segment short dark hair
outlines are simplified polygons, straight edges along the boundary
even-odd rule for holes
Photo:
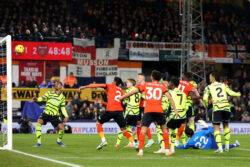
[[[133,79],[130,78],[128,79],[127,80],[132,83],[133,87],[134,86],[136,85],[136,81]]]
[[[161,79],[161,72],[157,71],[158,70],[154,70],[151,72],[151,76],[153,77],[153,80],[160,81]]]
[[[184,76],[185,77],[189,80],[191,80],[193,75],[192,74],[191,72],[186,72],[183,74]]]
[[[217,80],[218,82],[220,77],[218,72],[216,71],[214,71],[209,74],[211,75],[215,78],[216,82]]]
[[[123,87],[124,85],[124,84],[121,78],[119,77],[114,77],[114,81],[116,84],[116,86]]]
[[[178,79],[175,77],[171,77],[170,82],[175,86],[173,87],[178,87],[179,83],[179,79]]]
[[[136,75],[140,75],[145,76],[143,73],[139,73]]]

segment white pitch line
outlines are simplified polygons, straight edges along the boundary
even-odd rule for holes
[[[169,157],[119,157],[115,158],[109,157],[72,157],[74,156],[69,157],[63,156],[65,157],[58,157],[60,156],[54,158],[61,159],[75,159],[92,160],[141,160],[139,159],[146,160],[155,160],[164,159],[168,160],[173,159],[250,159],[250,157],[217,157],[219,156],[215,157],[192,157],[188,156],[184,157],[182,156],[177,157],[173,156]]]
[[[244,148],[237,148],[237,150],[248,151],[250,151],[250,149]]]
[[[52,159],[36,155],[31,154],[16,150],[10,150],[10,151],[20,154],[27,156],[29,156],[34,158],[41,159],[47,161],[49,161],[55,163],[60,164],[71,167],[84,167],[82,166],[71,163],[66,162]]]

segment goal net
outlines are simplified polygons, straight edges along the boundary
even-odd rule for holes
[[[0,149],[12,149],[12,84],[11,79],[12,75],[11,62],[11,36],[7,36],[3,38],[0,38]]]

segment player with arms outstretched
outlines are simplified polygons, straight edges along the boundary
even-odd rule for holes
[[[145,135],[150,124],[154,122],[161,126],[163,133],[163,138],[165,146],[165,155],[169,155],[173,154],[169,151],[169,137],[166,125],[166,120],[163,112],[162,105],[162,100],[163,94],[165,94],[169,100],[176,115],[178,115],[173,100],[167,90],[166,86],[160,83],[159,82],[161,78],[161,74],[159,71],[153,70],[151,74],[151,76],[152,82],[146,82],[145,84],[141,85],[137,85],[137,90],[131,92],[124,95],[120,98],[121,100],[134,94],[140,92],[145,92],[146,97],[145,98],[145,109],[144,114],[142,120],[142,127],[139,139],[139,151],[137,155],[139,156],[143,156],[143,150],[145,139]]]
[[[132,128],[137,126],[138,122],[141,120],[141,116],[139,107],[141,99],[141,93],[136,93],[123,100],[126,106],[124,115],[126,122],[126,129],[129,133],[133,135]],[[136,81],[133,79],[128,79],[126,82],[127,89],[124,91],[127,93],[137,89],[135,86],[136,85]],[[120,131],[119,133],[118,131],[117,141],[115,147],[118,148],[119,148],[121,142],[123,137],[122,131]],[[130,146],[130,142],[127,146],[128,147]]]
[[[64,125],[68,120],[68,116],[67,112],[65,108],[65,97],[62,93],[61,91],[62,87],[62,83],[59,81],[55,81],[53,88],[53,90],[51,91],[46,92],[42,97],[34,98],[33,99],[34,101],[41,102],[46,102],[46,106],[44,111],[40,117],[39,118],[36,125],[36,136],[37,142],[35,146],[40,148],[41,144],[41,134],[42,125],[46,125],[48,121],[49,122],[53,125],[54,128],[58,128],[59,129],[58,133],[57,144],[63,147],[65,146],[62,140],[64,133]],[[64,117],[63,121],[62,119],[62,114]]]
[[[123,115],[123,109],[121,101],[119,99],[124,93],[123,88],[122,90],[123,84],[122,80],[118,77],[115,77],[112,83],[108,84],[92,84],[85,86],[80,87],[79,89],[90,88],[105,88],[107,92],[107,104],[106,111],[99,116],[97,121],[96,128],[97,126],[97,131],[101,139],[101,143],[97,146],[97,150],[101,149],[105,146],[107,146],[107,142],[103,131],[103,124],[110,121],[112,118],[118,124],[125,137],[129,140],[131,147],[135,146],[134,145],[134,141],[132,135],[127,131],[126,130],[126,122]]]
[[[209,85],[205,88],[205,92],[203,98],[203,100],[206,106],[208,106],[209,98],[212,102],[213,107],[212,110],[212,121],[213,123],[215,140],[217,144],[218,148],[215,153],[223,153],[223,151],[220,132],[220,124],[222,123],[223,125],[225,141],[225,151],[229,151],[230,135],[229,123],[230,121],[230,114],[231,116],[230,110],[231,106],[228,100],[228,95],[230,96],[234,96],[238,97],[241,96],[241,93],[232,91],[228,86],[222,83],[218,82],[219,81],[219,77],[218,73],[214,71],[209,75],[209,79],[211,84]]]

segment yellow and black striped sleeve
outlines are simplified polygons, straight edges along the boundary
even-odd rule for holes
[[[42,97],[38,97],[37,100],[37,102],[44,102],[42,101],[46,102],[49,98],[50,96],[50,92],[46,92]]]
[[[68,114],[65,107],[65,97],[63,96],[61,100],[61,108],[62,114],[65,116],[63,117],[68,117]]]

